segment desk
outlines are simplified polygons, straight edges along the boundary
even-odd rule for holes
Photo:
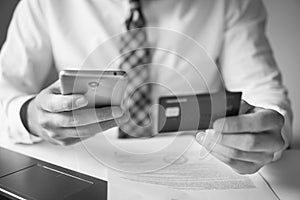
[[[55,146],[44,142],[33,145],[21,145],[13,144],[6,140],[0,140],[0,146],[41,160],[85,174],[106,180],[107,179],[106,168],[105,166],[95,160],[81,143],[71,146],[64,147],[60,146]],[[289,200],[298,200],[300,196],[300,150],[288,150],[283,154],[283,158],[279,161],[263,168],[260,172],[280,199]],[[113,130],[105,133],[104,135],[112,140],[116,140],[116,134]],[[99,135],[88,142],[97,142],[93,145],[101,145],[101,136]]]
[[[260,172],[270,185],[280,199],[289,200],[293,200],[300,199],[300,150],[288,150],[283,153],[283,155],[281,159],[275,163],[270,164],[264,167]]]
[[[37,143],[33,145],[15,144],[11,143],[8,139],[3,139],[5,140],[0,140],[0,146],[13,151],[50,163],[59,166],[75,171],[88,175],[101,179],[105,180],[107,179],[105,166],[101,166],[96,160],[91,157],[85,149],[84,146],[79,143],[75,145],[67,146],[58,146],[45,142]],[[97,168],[93,167],[97,165]]]

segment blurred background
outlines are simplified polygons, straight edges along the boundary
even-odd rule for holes
[[[263,0],[269,15],[269,21],[267,29],[267,33],[274,51],[275,57],[282,72],[284,82],[289,90],[289,94],[292,101],[292,105],[294,113],[294,140],[292,146],[294,148],[300,148],[300,82],[300,0]],[[0,0],[0,49],[5,39],[7,28],[14,9],[18,2],[18,0]]]

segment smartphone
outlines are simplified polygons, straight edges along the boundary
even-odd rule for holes
[[[59,75],[61,90],[62,95],[79,94],[84,94],[87,98],[89,102],[88,106],[91,107],[120,106],[121,105],[127,85],[128,81],[126,73],[127,72],[115,70],[104,71],[96,70],[62,70]]]

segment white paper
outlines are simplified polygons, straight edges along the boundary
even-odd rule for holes
[[[161,185],[170,187],[174,189],[187,190],[212,190],[245,189],[255,188],[254,184],[248,176],[241,176],[234,172],[229,168],[220,163],[215,159],[208,157],[203,160],[197,159],[199,157],[198,153],[193,152],[182,156],[171,165],[163,169],[150,173],[146,173],[131,175],[124,174],[123,176],[120,174],[122,178],[131,181],[143,183],[148,183],[157,185]],[[168,163],[174,160],[171,153],[162,158],[164,162]],[[121,158],[123,159],[122,163],[126,158],[129,164],[131,161],[129,156]],[[151,161],[149,164],[152,165]],[[153,158],[154,160],[157,158]]]
[[[109,199],[117,200],[134,199],[170,199],[174,200],[179,199],[228,199],[232,200],[237,199],[276,199],[276,197],[264,181],[259,174],[248,176],[243,176],[236,173],[230,168],[213,157],[209,156],[204,159],[200,157],[199,150],[201,146],[195,143],[180,158],[176,160],[178,154],[171,151],[160,154],[155,154],[148,156],[143,160],[139,162],[136,157],[129,154],[123,154],[119,152],[115,154],[117,161],[122,169],[130,168],[131,171],[140,171],[143,166],[149,168],[153,165],[153,170],[158,164],[161,165],[165,162],[165,168],[156,170],[152,172],[135,174],[121,173],[114,170],[109,170],[108,174],[109,188]],[[137,147],[139,143],[137,140],[136,144],[130,143],[131,146]],[[142,148],[146,148],[144,144]]]

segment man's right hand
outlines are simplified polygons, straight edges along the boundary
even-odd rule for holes
[[[122,112],[121,107],[86,108],[88,101],[84,95],[77,94],[73,95],[62,95],[60,91],[60,86],[58,81],[47,88],[43,90],[33,99],[28,104],[26,116],[27,127],[31,134],[38,136],[54,144],[67,145],[75,143],[101,132],[117,126],[116,120],[121,120]]]

